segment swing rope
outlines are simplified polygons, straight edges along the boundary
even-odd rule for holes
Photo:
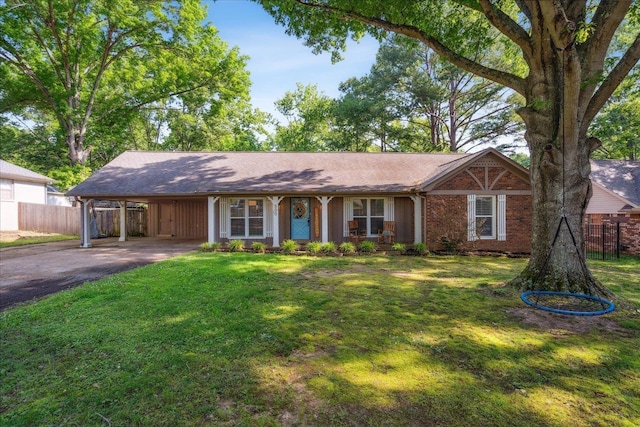
[[[561,216],[553,240],[541,269],[536,278],[530,285],[530,289],[521,295],[521,301],[535,308],[560,314],[586,316],[601,315],[612,311],[616,308],[613,303],[596,295],[591,291],[598,286],[589,273],[585,258],[579,248],[574,234],[567,218],[566,209],[565,152],[566,119],[565,102],[565,84],[564,80],[565,66],[565,55],[566,49],[572,46],[572,42],[564,48],[555,50],[562,52],[561,61],[560,85],[562,89],[560,101],[561,109],[561,122],[562,136],[561,140],[562,168],[561,172],[562,180]],[[547,291],[535,290],[535,283],[543,284],[549,267],[549,263],[562,229],[563,222],[565,224],[569,234],[581,266],[584,281],[588,283],[587,294],[569,292]]]

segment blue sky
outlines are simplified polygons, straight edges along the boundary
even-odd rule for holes
[[[285,33],[285,28],[276,24],[271,16],[266,13],[260,5],[244,0],[205,0],[204,4],[208,7],[208,21],[218,29],[220,37],[231,46],[238,46],[242,54],[250,57],[247,67],[251,74],[252,87],[251,96],[254,107],[273,114],[279,118],[275,113],[274,102],[282,97],[286,91],[294,91],[297,83],[317,85],[319,91],[331,97],[337,97],[339,93],[338,87],[339,83],[351,77],[359,77],[367,73],[374,61],[378,46],[377,41],[368,37],[357,43],[350,43],[347,52],[343,54],[344,60],[336,64],[332,64],[330,54],[314,55],[309,47],[303,45],[303,41]]]

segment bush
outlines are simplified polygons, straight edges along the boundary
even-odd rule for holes
[[[214,243],[205,242],[200,245],[199,248],[201,252],[215,252],[220,249],[221,245],[219,242],[212,242]]]
[[[336,246],[334,242],[325,242],[327,243],[323,243],[321,248],[322,252],[327,253],[335,253],[336,251]]]
[[[299,249],[299,245],[296,241],[289,239],[282,241],[282,252],[288,254],[292,253],[298,250]]]
[[[244,242],[241,240],[233,240],[229,242],[229,250],[232,252],[240,252],[244,251]]]
[[[426,246],[426,243],[419,242],[421,243],[416,243],[414,246],[415,251],[422,255],[428,254],[429,252],[427,245]]]
[[[392,250],[397,251],[405,252],[406,250],[406,245],[402,243],[397,242],[392,245]]]
[[[359,250],[362,252],[367,253],[375,252],[376,248],[377,248],[376,245],[373,241],[365,240],[361,242],[359,246]]]
[[[261,242],[255,241],[257,242],[253,242],[251,246],[252,251],[258,253],[265,253],[266,251],[266,245],[262,242]]]
[[[463,241],[460,239],[450,239],[445,236],[442,236],[440,240],[446,251],[449,252],[453,253],[457,252],[457,246]]]
[[[311,254],[318,254],[322,249],[322,243],[318,241],[314,241],[309,243],[306,245],[306,250]]]
[[[343,253],[347,253],[351,254],[356,252],[356,248],[354,244],[351,242],[344,242],[339,245],[339,251]]]

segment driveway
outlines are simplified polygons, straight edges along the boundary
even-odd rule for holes
[[[115,238],[91,240],[92,248],[80,248],[80,242],[75,240],[0,249],[0,311],[19,302],[25,302],[113,274],[197,250],[201,242],[193,240],[159,239],[153,238],[132,238],[125,242],[120,242]]]

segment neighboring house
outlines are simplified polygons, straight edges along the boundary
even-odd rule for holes
[[[593,193],[586,210],[586,224],[611,224],[620,223],[621,239],[620,244],[630,253],[640,256],[640,161],[610,160],[591,160],[591,171],[590,178],[592,182]]]
[[[52,185],[47,185],[47,204],[50,205],[70,207],[72,204],[67,196],[56,187]]]
[[[18,230],[18,204],[22,202],[26,203],[47,204],[47,187],[53,180],[50,178],[27,169],[10,163],[0,159],[0,230],[5,231],[9,231]]]
[[[334,152],[317,153],[271,152],[125,152],[68,193],[79,199],[83,206],[83,223],[88,225],[90,199],[138,202],[149,204],[148,235],[200,239],[211,242],[241,239],[247,242],[260,241],[277,248],[283,239],[293,239],[302,243],[315,240],[338,243],[349,239],[348,221],[357,220],[365,239],[375,239],[384,221],[395,221],[395,241],[412,244],[425,241],[431,249],[442,249],[443,238],[461,248],[513,252],[529,252],[531,229],[531,193],[528,171],[492,148],[473,154],[372,153]],[[89,239],[83,236],[83,246],[90,246]]]

